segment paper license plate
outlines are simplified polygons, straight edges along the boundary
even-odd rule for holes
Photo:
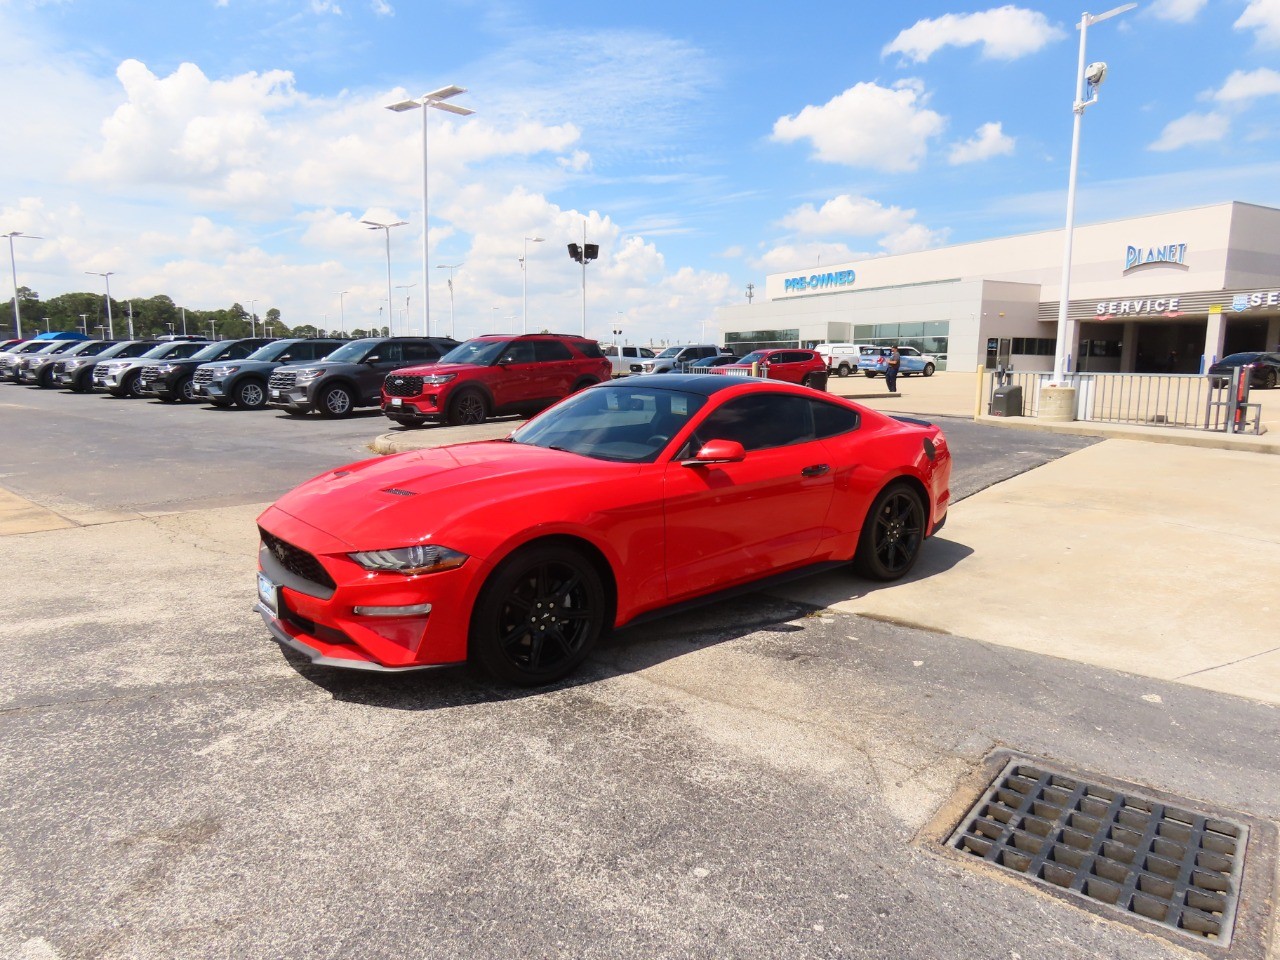
[[[272,399],[279,399],[280,395],[280,390],[271,390],[270,395]]]
[[[259,599],[275,617],[279,615],[278,586],[260,571],[257,576],[257,588]]]
[[[404,404],[402,398],[391,398],[391,405],[394,407],[400,407]]]

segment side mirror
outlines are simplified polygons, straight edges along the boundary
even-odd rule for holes
[[[745,450],[740,442],[727,440],[711,440],[698,450],[693,459],[682,461],[682,466],[690,467],[711,465],[725,463],[742,462],[745,458]]]

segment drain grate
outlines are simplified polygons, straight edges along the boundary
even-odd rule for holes
[[[1142,917],[1205,942],[1227,947],[1230,941],[1238,900],[1248,828],[1241,824],[1089,782],[1014,759],[1003,770],[947,842],[952,846],[1003,868],[1133,916]]]

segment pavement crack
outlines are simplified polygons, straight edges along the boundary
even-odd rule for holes
[[[1225,663],[1212,665],[1173,678],[1178,681],[1191,677],[1212,672],[1243,663],[1280,651],[1280,645]]]

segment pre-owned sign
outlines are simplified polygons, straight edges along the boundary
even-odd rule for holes
[[[784,282],[784,292],[805,292],[833,287],[849,286],[855,282],[855,270],[845,270],[823,274],[815,274],[805,277],[786,278]]]

